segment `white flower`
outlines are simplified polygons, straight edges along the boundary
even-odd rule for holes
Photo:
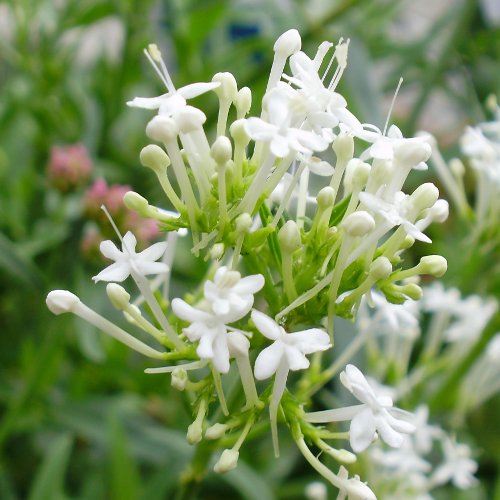
[[[230,270],[224,266],[218,269],[214,277],[214,281],[206,281],[204,288],[204,295],[206,300],[210,303],[213,313],[218,316],[223,318],[224,322],[228,323],[236,321],[240,319],[250,311],[254,302],[254,294],[261,290],[265,283],[264,277],[261,274],[253,275],[242,278],[239,272]]]
[[[432,483],[438,485],[444,484],[450,481],[457,487],[461,489],[467,489],[473,486],[478,482],[474,475],[478,467],[477,462],[471,458],[471,448],[465,444],[456,443],[456,441],[446,437],[443,441],[444,461],[435,471],[431,479]]]
[[[189,327],[182,329],[190,341],[194,342],[200,341],[196,351],[200,359],[211,360],[217,371],[221,373],[227,373],[229,370],[229,358],[228,335],[227,328],[224,322],[214,314],[193,307],[181,299],[175,298],[172,302],[172,309],[175,315],[182,319],[191,323]]]
[[[314,412],[306,414],[306,420],[315,423],[320,423],[351,420],[350,429],[350,441],[352,449],[357,453],[364,451],[373,441],[376,431],[389,446],[400,447],[404,439],[403,434],[413,433],[416,427],[408,421],[396,418],[394,415],[409,417],[410,414],[393,406],[392,398],[388,396],[378,396],[369,384],[360,370],[350,363],[340,375],[341,382],[362,404],[344,408]]]
[[[410,196],[400,191],[394,194],[392,202],[385,201],[381,197],[365,192],[359,193],[359,201],[369,210],[380,215],[393,227],[399,225],[403,226],[405,232],[414,238],[424,242],[430,243],[432,241],[425,234],[421,232],[415,224],[411,221],[414,210],[414,207]]]
[[[278,158],[285,158],[291,151],[295,152],[310,153],[314,151],[324,151],[328,145],[327,141],[313,132],[295,128],[291,126],[293,115],[290,104],[290,97],[278,88],[275,88],[267,94],[266,98],[268,117],[269,121],[265,121],[260,118],[252,117],[247,119],[245,123],[245,128],[248,135],[255,141],[268,142],[272,154]]]
[[[137,241],[134,235],[130,231],[125,234],[122,243],[122,251],[110,240],[103,241],[100,245],[100,251],[106,257],[115,261],[114,263],[107,267],[98,274],[92,278],[97,284],[98,281],[119,282],[124,281],[129,275],[134,274],[145,276],[147,275],[164,273],[168,271],[168,267],[164,262],[155,262],[162,257],[167,247],[167,242],[162,242],[156,243],[139,253],[135,252]]]
[[[339,493],[336,500],[346,500],[346,496],[348,500],[376,500],[376,497],[372,490],[367,485],[367,484],[361,481],[359,476],[357,475],[349,479],[347,470],[345,467],[341,466],[339,470],[338,477],[342,482],[342,484],[339,489]]]
[[[455,288],[445,288],[441,282],[435,281],[433,284],[423,289],[423,297],[421,303],[423,310],[432,312],[445,311],[452,314],[460,311],[462,302],[459,290]]]
[[[326,350],[331,347],[329,336],[325,331],[315,328],[292,333],[288,333],[272,319],[266,315],[258,311],[254,310],[251,316],[254,323],[259,331],[267,338],[274,341],[274,343],[261,351],[256,360],[254,369],[255,377],[259,380],[263,380],[269,378],[278,370],[279,363],[284,363],[288,369],[294,371],[308,368],[310,363],[306,356],[313,353]]]

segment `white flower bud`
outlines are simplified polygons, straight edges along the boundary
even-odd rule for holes
[[[250,88],[244,87],[239,90],[235,101],[235,105],[237,110],[238,116],[245,116],[250,110],[252,102],[252,96]]]
[[[435,203],[429,210],[429,215],[435,223],[436,222],[441,223],[447,220],[449,213],[449,204],[446,200],[442,199],[438,199]]]
[[[227,472],[236,468],[238,462],[239,454],[238,450],[231,449],[227,449],[223,451],[221,456],[213,468],[214,472],[221,474]]]
[[[212,79],[212,82],[220,82],[220,86],[215,89],[214,90],[221,100],[228,100],[232,102],[236,99],[238,92],[236,79],[231,73],[227,72],[221,72],[215,74]]]
[[[137,317],[142,317],[142,313],[140,309],[137,305],[133,304],[130,304],[129,306]],[[137,322],[135,318],[128,312],[124,312],[124,316],[127,321],[132,324],[137,324]]]
[[[149,144],[142,149],[140,153],[140,161],[142,165],[151,169],[157,172],[164,172],[170,164],[170,159],[166,153],[162,148],[157,145]]]
[[[184,133],[188,133],[197,130],[202,127],[206,120],[206,115],[202,111],[197,108],[190,106],[185,106],[175,114],[175,119],[180,131]]]
[[[392,270],[392,265],[387,257],[381,256],[374,260],[371,264],[369,268],[369,273],[371,277],[377,281],[386,278],[391,274]]]
[[[341,226],[349,235],[354,237],[359,236],[363,236],[367,234],[373,230],[375,226],[375,222],[372,216],[368,212],[360,210],[353,213],[349,215],[342,221]]]
[[[289,220],[282,226],[278,233],[278,238],[281,246],[283,250],[290,253],[293,252],[301,247],[301,238],[300,231],[295,221]]]
[[[439,196],[439,191],[436,186],[432,183],[424,183],[417,188],[410,196],[411,202],[416,211],[419,212],[423,210],[433,206],[437,200]]]
[[[196,419],[193,423],[189,425],[187,432],[186,438],[189,444],[194,445],[198,443],[202,440],[202,426],[201,422]]]
[[[216,243],[218,244],[214,244],[210,250],[210,258],[213,260],[220,260],[224,254],[224,250],[225,248],[223,243]]]
[[[73,312],[76,306],[81,302],[79,298],[74,294],[66,290],[53,290],[47,295],[46,302],[47,306],[52,313],[57,315],[68,312]]]
[[[344,179],[344,185],[347,190],[351,191],[355,188],[360,188],[366,185],[371,170],[371,166],[367,163],[363,162],[357,158],[353,158],[347,163]]]
[[[290,29],[281,35],[276,41],[274,45],[273,49],[275,53],[279,53],[284,56],[288,57],[301,49],[301,38],[299,32],[295,29]]]
[[[408,283],[400,288],[401,292],[408,297],[413,300],[419,300],[423,297],[423,292],[422,288],[415,283]]]
[[[336,155],[338,159],[345,161],[353,158],[354,152],[354,140],[351,134],[345,133],[340,133],[335,139],[332,144],[332,148]]]
[[[427,161],[431,155],[432,149],[430,144],[421,138],[405,139],[399,146],[395,148],[395,159],[403,164],[411,166],[415,166],[422,162]]]
[[[330,207],[334,205],[335,201],[335,191],[331,186],[326,186],[319,191],[317,198],[318,207],[323,210]]]
[[[415,238],[414,238],[410,235],[407,234],[404,239],[402,243],[400,245],[400,250],[404,250],[410,248],[414,245],[415,241]]]
[[[126,207],[138,213],[143,213],[147,211],[149,207],[149,202],[143,197],[137,193],[133,191],[129,191],[123,196],[123,201]]]
[[[332,447],[322,450],[327,454],[334,458],[338,461],[342,463],[348,463],[348,464],[356,462],[357,458],[355,454],[347,450],[343,449],[336,449]]]
[[[442,277],[446,273],[447,269],[447,260],[443,257],[439,255],[429,255],[421,258],[419,265],[419,269],[422,274],[427,274],[431,275],[435,277]]]
[[[176,389],[180,391],[184,391],[188,381],[188,377],[187,372],[184,368],[177,367],[172,371],[171,378],[171,386]]]
[[[231,135],[236,142],[246,143],[250,140],[249,136],[246,131],[245,125],[246,121],[245,119],[241,119],[233,122],[229,129]]]
[[[249,213],[244,213],[237,217],[236,222],[236,231],[239,233],[248,233],[252,225],[252,219]]]
[[[166,143],[176,138],[178,134],[178,127],[176,123],[172,118],[164,116],[157,115],[147,124],[146,129],[146,135],[151,139],[155,141]]]
[[[232,148],[231,141],[225,136],[221,135],[216,139],[211,148],[211,155],[218,165],[224,165],[231,159],[232,153]]]
[[[344,486],[349,500],[376,500],[376,497],[372,490],[364,483],[360,480],[358,476],[356,476],[348,480]]]
[[[205,433],[205,439],[210,440],[215,440],[219,439],[224,436],[225,433],[228,428],[229,427],[225,424],[217,423],[207,429]]]
[[[115,308],[119,310],[123,310],[127,308],[130,302],[130,296],[124,288],[116,283],[108,283],[106,287],[106,292],[112,304]]]
[[[327,500],[328,496],[327,493],[327,489],[325,484],[319,481],[310,482],[306,487],[304,491],[307,500]]]
[[[240,357],[247,357],[250,345],[250,343],[246,336],[238,332],[233,332],[227,335],[228,345],[230,356],[235,358]]]

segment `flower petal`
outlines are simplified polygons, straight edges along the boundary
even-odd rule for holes
[[[104,269],[97,275],[92,278],[96,283],[100,281],[113,282],[122,282],[130,275],[131,269],[129,262],[125,261],[120,262],[116,262],[112,264]]]
[[[123,238],[122,248],[124,252],[128,252],[131,254],[135,254],[135,250],[137,242],[137,240],[134,234],[130,231],[128,231]]]
[[[221,82],[199,82],[197,83],[189,84],[185,86],[178,89],[177,92],[181,95],[186,99],[190,99],[198,96],[209,91],[219,87]]]
[[[323,330],[314,328],[298,332],[290,333],[288,336],[289,341],[300,350],[303,354],[309,354],[320,351],[326,350],[331,347],[329,334]]]
[[[253,309],[251,316],[253,322],[262,335],[271,340],[275,340],[279,339],[282,335],[282,330],[280,326],[272,319],[268,316],[261,312]]]
[[[212,362],[219,373],[227,373],[230,367],[229,358],[229,354],[227,333],[225,332],[217,335],[214,340],[213,347],[214,354]]]
[[[106,257],[115,261],[123,260],[124,256],[123,254],[111,240],[105,240],[100,243],[100,250],[102,254]]]
[[[136,255],[142,260],[155,261],[162,257],[166,250],[168,245],[167,242],[160,242],[152,245],[147,248],[141,252]]]
[[[212,315],[207,312],[194,308],[183,300],[175,297],[172,301],[171,306],[173,311],[176,316],[183,320],[191,322],[199,321],[200,322],[207,322],[213,319]]]
[[[277,341],[260,352],[255,362],[254,370],[255,378],[258,380],[264,380],[270,377],[275,373],[284,354],[284,347],[282,342]]]
[[[306,357],[297,347],[290,345],[285,345],[284,349],[287,362],[290,370],[295,371],[305,369],[309,367],[310,363]]]
[[[374,438],[376,427],[375,419],[371,409],[367,407],[359,412],[352,420],[350,426],[350,443],[354,452],[358,453],[363,451],[370,445]]]

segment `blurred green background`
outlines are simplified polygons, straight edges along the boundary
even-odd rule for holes
[[[485,119],[484,102],[490,94],[500,95],[500,4],[494,0],[424,0],[420,1],[366,0],[239,0],[163,0],[14,0],[0,3],[0,421],[0,499],[157,499],[174,497],[177,478],[193,452],[183,438],[190,419],[189,406],[169,385],[169,377],[143,375],[147,362],[70,317],[53,317],[44,306],[47,292],[54,288],[70,289],[106,316],[115,317],[104,299],[104,290],[89,279],[105,265],[95,250],[99,237],[112,237],[99,216],[91,213],[87,191],[99,177],[111,185],[128,185],[161,206],[164,202],[154,178],[138,164],[139,150],[148,143],[143,129],[152,113],[126,107],[125,102],[136,96],[154,96],[165,91],[141,51],[152,41],[160,46],[177,85],[210,80],[215,72],[231,71],[240,85],[253,88],[253,110],[258,110],[272,59],[274,41],[283,31],[296,26],[303,38],[303,49],[313,55],[320,41],[350,38],[349,64],[340,87],[352,111],[363,121],[382,127],[400,75],[405,79],[392,118],[408,136],[423,128],[433,132],[448,155],[457,154],[456,142],[465,125]],[[199,498],[219,498],[223,494],[246,499],[303,498],[303,486],[314,477],[291,447],[278,462],[270,458],[268,441],[257,442],[235,471],[222,477],[210,475]],[[488,262],[479,261],[465,279],[456,239],[465,236],[453,219],[435,237],[437,246],[452,264],[446,282],[460,286],[464,293],[498,294],[498,283],[487,277]],[[477,443],[488,448],[481,460],[480,476],[490,482],[495,474],[495,452],[498,448],[498,405],[489,405],[490,419],[480,413],[471,424]],[[84,144],[86,152],[72,159],[78,167],[93,166],[71,185],[58,186],[50,172],[54,165],[54,148],[73,144]],[[203,265],[192,258],[187,250],[178,252],[174,269],[173,296],[184,292],[198,280]],[[207,113],[209,130],[216,116],[216,98],[205,96],[196,101]],[[119,207],[116,213],[120,221],[129,217]],[[433,171],[418,175],[433,178]]]

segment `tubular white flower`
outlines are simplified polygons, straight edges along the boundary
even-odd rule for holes
[[[394,414],[407,417],[411,415],[393,406],[392,398],[385,396],[377,396],[360,370],[350,363],[340,375],[341,383],[363,404],[354,406],[330,410],[308,413],[305,418],[308,422],[318,423],[351,420],[350,429],[350,443],[353,450],[357,453],[361,452],[369,446],[378,432],[383,440],[391,447],[400,447],[403,441],[403,434],[413,433],[416,427],[408,421],[396,418]]]
[[[154,274],[166,273],[169,268],[164,262],[155,262],[162,257],[167,247],[167,242],[162,242],[156,243],[139,253],[136,253],[135,249],[137,241],[134,235],[130,231],[125,234],[122,243],[122,251],[110,240],[103,241],[100,246],[101,253],[106,257],[116,262],[107,267],[98,274],[92,278],[96,283],[100,281],[115,282],[122,282],[129,276],[134,273],[143,276]]]

